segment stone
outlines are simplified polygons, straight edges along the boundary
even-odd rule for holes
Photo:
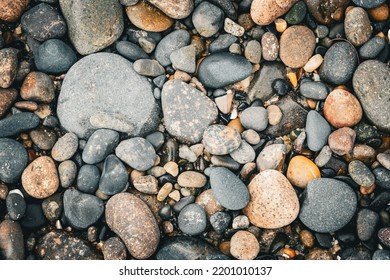
[[[207,182],[207,180],[205,176],[201,173],[193,171],[183,171],[178,177],[177,182],[181,187],[192,188],[202,188]]]
[[[328,89],[324,83],[320,82],[311,81],[307,81],[307,82],[302,83],[300,87],[300,91],[301,95],[309,99],[318,100],[324,100],[327,98],[328,94]]]
[[[16,22],[20,17],[29,4],[31,0],[5,0],[1,2],[0,7],[0,20],[2,20],[8,22]]]
[[[99,53],[84,57],[75,64],[68,72],[63,82],[61,92],[58,99],[57,109],[57,113],[62,126],[67,130],[75,133],[78,137],[86,139],[98,128],[106,128],[116,130],[120,129],[120,132],[124,132],[128,135],[135,136],[146,134],[154,130],[157,126],[160,120],[159,115],[159,109],[154,98],[151,85],[146,78],[139,75],[134,71],[131,63],[127,60],[118,55],[106,53]],[[96,125],[103,121],[104,127],[96,127]],[[132,111],[127,109],[132,107]],[[82,95],[78,94],[83,91]],[[127,83],[123,83],[126,79]]]
[[[249,227],[250,223],[248,217],[244,215],[240,215],[236,217],[235,217],[232,223],[232,228],[235,229],[247,229]]]
[[[98,187],[100,176],[100,171],[98,167],[94,165],[93,165],[86,164],[80,167],[77,177],[77,189],[84,193],[93,194],[95,193]]]
[[[205,87],[215,89],[224,87],[243,80],[250,76],[252,71],[252,66],[250,62],[243,57],[229,53],[223,52],[219,53],[216,53],[208,56],[203,60],[199,66],[198,71],[198,78],[202,83]]]
[[[12,139],[4,138],[0,138],[0,181],[1,181],[7,184],[17,183],[20,179],[22,173],[28,162],[28,155],[26,150],[23,145],[16,141]]]
[[[111,237],[105,241],[102,248],[102,252],[104,257],[104,260],[126,260],[127,255],[126,248],[126,247],[119,237],[114,236],[116,237]]]
[[[176,0],[167,0],[163,2],[162,2],[158,0],[146,0],[150,3],[155,6],[171,18],[176,19],[183,19],[190,15],[194,7],[194,3],[193,0],[184,0],[180,1]]]
[[[192,45],[188,45],[190,46],[183,47],[179,49],[172,52],[170,56],[170,59],[172,63],[172,66],[176,69],[178,69],[191,74],[195,72],[196,68],[196,48]]]
[[[257,167],[259,172],[261,172],[268,169],[274,169],[282,172],[285,160],[285,159],[287,152],[287,147],[283,144],[272,144],[265,147],[262,150],[258,156],[256,160]]]
[[[381,52],[384,48],[386,43],[384,38],[378,37],[374,37],[366,42],[359,50],[359,54],[362,59],[375,59]]]
[[[230,153],[236,149],[241,145],[242,140],[240,134],[234,129],[228,126],[220,125],[212,125],[207,127],[203,135],[203,142],[205,149],[214,155],[225,155]]]
[[[390,260],[390,251],[388,250],[383,249],[379,249],[375,251],[372,256],[372,260]]]
[[[351,220],[355,213],[357,205],[357,200],[356,195],[352,189],[345,183],[338,180],[326,178],[321,178],[310,181],[304,192],[304,199],[301,206],[301,211],[298,218],[311,230],[322,233],[329,232],[334,232],[342,228]]]
[[[126,13],[128,17],[132,24],[141,29],[150,32],[161,32],[166,30],[173,25],[173,20],[152,5],[145,1],[141,0],[137,4],[126,7]]]
[[[351,177],[357,184],[366,188],[368,188],[372,186],[375,182],[375,176],[365,164],[358,160],[353,160],[355,161],[350,162],[348,166],[348,171]]]
[[[322,1],[316,0],[305,0],[305,2],[308,8],[310,13],[315,19],[317,21],[322,24],[326,24],[327,25],[333,22],[335,17],[336,13],[340,11],[343,13],[348,4],[349,4],[350,0],[335,0],[337,1],[329,0]]]
[[[188,146],[184,145],[179,148],[179,157],[186,160],[190,162],[195,162],[197,160],[197,156]]]
[[[6,205],[8,214],[11,219],[16,221],[23,217],[25,213],[26,209],[26,203],[22,194],[18,192],[13,192],[11,191],[8,195],[6,199]]]
[[[226,32],[233,35],[237,37],[240,37],[244,35],[245,31],[244,27],[243,27],[235,22],[229,18],[225,18],[224,23],[224,28],[225,32]]]
[[[367,42],[371,36],[373,29],[367,13],[363,8],[359,7],[355,7],[348,12],[345,17],[344,26],[345,33],[347,40],[355,46],[360,46]]]
[[[115,44],[116,49],[120,55],[132,61],[134,61],[140,59],[145,59],[149,58],[149,57],[145,51],[139,46],[138,45],[131,42],[125,41],[120,41]]]
[[[353,78],[353,86],[355,93],[361,104],[366,117],[375,125],[380,129],[386,132],[390,132],[390,111],[386,109],[390,106],[390,98],[389,100],[390,92],[386,89],[390,87],[390,81],[388,78],[390,74],[390,69],[382,62],[375,60],[369,60],[361,63],[355,72]]]
[[[284,1],[276,0],[253,0],[251,7],[251,16],[254,22],[259,25],[268,25],[272,23],[275,19],[281,16],[287,12],[298,0],[288,0]]]
[[[328,250],[319,248],[315,248],[311,250],[310,250],[308,254],[305,256],[305,260],[333,260],[334,258],[332,254]]]
[[[299,155],[292,158],[289,163],[286,175],[287,179],[289,180],[291,184],[300,188],[306,188],[310,181],[317,178],[321,178],[321,174],[319,168],[309,159],[303,156]]]
[[[230,46],[237,41],[237,37],[236,37],[231,34],[221,34],[209,45],[209,49],[210,53],[220,52],[224,52],[228,51]]]
[[[260,245],[256,237],[251,233],[247,231],[240,230],[233,235],[230,241],[230,251],[231,255],[237,259],[242,260],[254,260],[260,251]]]
[[[316,43],[314,33],[308,28],[304,26],[291,26],[284,31],[281,36],[280,41],[280,47],[279,56],[282,61],[288,66],[292,68],[299,68],[304,66],[312,56]]]
[[[59,179],[57,169],[54,162],[52,158],[47,156],[41,156],[36,159],[31,163],[27,166],[22,175],[22,185],[25,190],[31,197],[39,199],[46,198],[50,196],[56,192],[59,186]]]
[[[249,41],[245,48],[245,56],[247,60],[254,64],[259,63],[260,63],[261,58],[261,54],[262,48],[259,42],[255,40],[250,40],[252,41]]]
[[[93,247],[90,244],[90,243],[72,235],[66,231],[60,230],[53,230],[41,237],[38,241],[36,251],[36,255],[39,259],[48,260],[101,260],[102,258],[101,254]]]
[[[369,209],[364,208],[359,211],[357,215],[357,222],[356,220],[357,232],[358,238],[363,241],[369,241],[374,234],[374,233],[379,222],[379,215],[375,212]]]
[[[136,189],[142,193],[151,194],[157,194],[158,192],[158,181],[154,176],[150,175],[145,175],[147,176],[141,176],[135,179],[134,178],[133,185],[135,189]]]
[[[268,114],[266,109],[262,107],[250,107],[246,109],[241,113],[240,120],[243,126],[247,129],[252,129],[258,132],[260,132],[266,129],[268,124]]]
[[[283,114],[279,107],[275,105],[271,105],[267,107],[268,119],[269,124],[272,125],[278,125],[281,121],[283,117]]]
[[[240,164],[244,164],[255,161],[256,156],[255,151],[252,147],[251,145],[244,141],[242,141],[240,146],[235,150],[230,153],[230,155],[233,159],[234,160]]]
[[[4,89],[0,88],[0,118],[2,118],[7,112],[11,107],[17,98],[18,94],[16,90],[12,88],[8,89]]]
[[[120,136],[118,132],[112,130],[106,129],[98,129],[91,135],[86,144],[83,150],[82,157],[83,161],[88,164],[95,164],[100,162],[104,160],[109,154],[113,152],[114,148],[118,145]]]
[[[375,180],[376,185],[384,189],[390,189],[390,170],[387,169],[383,167],[380,167],[376,168],[372,171],[376,178],[376,182]]]
[[[390,248],[390,228],[386,227],[382,228],[378,231],[378,237],[380,242],[388,248]]]
[[[267,61],[275,61],[277,58],[279,54],[279,42],[276,36],[276,35],[271,32],[265,32],[261,39],[261,45],[262,51],[261,51],[263,59]]]
[[[255,145],[259,144],[261,139],[259,134],[255,131],[251,129],[247,129],[249,130],[245,130],[241,135],[243,139],[244,140],[251,145]]]
[[[216,199],[214,195],[214,193],[212,189],[207,189],[199,194],[196,198],[195,203],[203,207],[204,208],[206,213],[209,217],[214,214],[218,212],[220,212],[224,210],[224,208]]]
[[[350,43],[341,41],[333,44],[327,51],[324,57],[324,60],[319,70],[320,77],[324,80],[333,84],[339,85],[347,83],[351,79],[358,64],[358,56],[356,51],[354,47]]]
[[[63,137],[59,138],[56,143],[53,147],[51,152],[51,156],[52,156],[54,160],[61,162],[69,159],[75,154],[78,148],[78,137],[73,133],[66,133]]]
[[[122,162],[114,155],[108,155],[105,159],[101,177],[100,176],[99,186],[98,190],[102,193],[109,196],[114,195],[125,190],[127,188],[128,180],[129,176],[126,168]]]
[[[233,19],[236,19],[237,17],[236,6],[229,0],[208,0],[209,2],[214,4],[221,8],[227,16]]]
[[[384,21],[388,19],[389,17],[389,8],[388,4],[384,3],[383,4],[378,6],[374,8],[372,8],[367,11],[370,17],[371,18],[375,21]]]
[[[216,212],[216,213],[210,216],[210,223],[215,232],[219,233],[220,234],[224,232],[227,228],[229,225],[231,220],[231,216],[226,212]]]
[[[164,166],[164,170],[165,168],[166,172],[175,177],[177,176],[179,172],[179,168],[177,163],[172,161],[167,162]]]
[[[331,133],[328,138],[328,143],[331,150],[336,154],[341,156],[349,154],[351,154],[354,146],[356,135],[355,131],[352,129],[348,127],[343,127]]]
[[[390,154],[383,153],[379,153],[376,158],[380,164],[388,170],[390,170]]]
[[[170,33],[163,38],[157,45],[155,51],[155,58],[161,65],[165,67],[171,64],[170,56],[174,51],[179,49],[190,44],[190,34],[186,30],[182,30],[177,30]]]
[[[53,147],[57,140],[57,137],[55,131],[49,128],[43,127],[39,127],[38,129],[32,130],[29,134],[32,141],[39,149],[44,150],[49,150]]]
[[[1,256],[6,260],[23,260],[25,255],[24,249],[24,245],[23,232],[21,227],[19,223],[15,221],[5,220],[0,223],[0,248]]]
[[[243,210],[244,213],[249,219],[252,224],[258,227],[268,229],[275,229],[291,224],[297,217],[300,209],[298,198],[292,186],[286,177],[276,170],[265,170],[254,177],[248,186],[250,196],[250,200],[247,206]]]
[[[22,132],[30,130],[35,128],[39,125],[40,121],[39,117],[33,113],[27,112],[22,112],[13,115],[4,119],[0,120],[0,138],[2,138],[16,135]]]
[[[139,137],[135,137],[130,139],[121,141],[117,147],[116,146],[115,152],[116,156],[126,163],[126,164],[135,169],[141,171],[145,171],[152,167],[157,157],[153,146],[147,141],[143,138]]]
[[[375,160],[376,156],[376,152],[374,148],[365,144],[355,144],[350,155],[346,157],[347,161],[358,160],[359,160],[368,165],[371,165]]]
[[[54,223],[58,220],[59,220],[63,210],[63,199],[62,194],[58,193],[57,193],[48,198],[45,199],[42,203],[42,210],[45,217],[47,219],[51,222]]]
[[[165,73],[165,69],[157,62],[159,61],[148,59],[139,59],[134,62],[133,67],[136,72],[142,76],[155,77],[162,75]]]
[[[295,3],[287,13],[285,16],[285,18],[286,22],[290,25],[296,25],[301,23],[305,18],[307,12],[307,8],[305,3],[303,2],[305,1],[297,1],[299,2]]]
[[[186,234],[191,235],[197,235],[202,233],[206,229],[207,221],[206,214],[204,208],[197,204],[193,203],[184,207],[180,212],[178,218],[178,226],[181,231]]]
[[[3,48],[5,49],[0,49],[0,88],[7,88],[11,86],[16,77],[19,63],[18,62],[18,57],[17,59],[18,52],[16,49],[12,48]]]
[[[306,126],[307,142],[309,149],[316,152],[321,150],[324,145],[326,145],[329,136],[331,132],[331,128],[327,121],[317,112],[312,109],[307,115]]]
[[[386,2],[385,0],[352,0],[355,5],[365,8],[374,8]]]
[[[199,4],[195,9],[192,15],[192,21],[195,28],[198,33],[203,37],[207,38],[211,37],[217,33],[223,26],[224,14],[222,10],[216,6],[206,1]]]
[[[130,254],[137,259],[147,259],[156,251],[160,238],[160,232],[156,221],[150,209],[142,200],[131,194],[127,193],[120,193],[111,197],[107,203],[105,212],[107,224],[111,230],[117,234],[125,244]]]
[[[42,205],[39,203],[29,203],[28,205],[27,203],[26,211],[24,216],[20,221],[20,225],[25,229],[31,231],[37,230],[40,228],[44,227],[47,222],[43,212]]]
[[[20,91],[20,95],[24,100],[48,103],[52,102],[55,96],[55,91],[53,83],[49,76],[47,74],[40,72],[30,72],[26,77],[23,83]]]
[[[100,51],[113,43],[120,37],[123,31],[124,27],[122,7],[118,1],[114,0],[92,1],[94,0],[79,0],[75,1],[67,0],[60,0],[60,7],[68,27],[68,36],[79,54],[86,55]]]

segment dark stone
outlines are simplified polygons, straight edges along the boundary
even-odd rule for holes
[[[375,182],[375,177],[374,175],[368,167],[362,162],[358,160],[353,160],[355,161],[350,162],[348,166],[348,171],[351,177],[355,182],[361,186],[368,188],[372,186]]]
[[[341,259],[344,260],[371,260],[371,254],[369,250],[361,246],[357,246],[359,247],[350,247],[343,250],[342,251],[340,254]]]
[[[28,161],[28,156],[27,152],[23,146],[23,145],[16,141],[12,139],[4,138],[0,138],[0,181],[3,181],[5,183],[15,183],[20,180],[20,177],[24,169],[27,165]]]
[[[143,49],[139,46],[133,43],[126,41],[120,41],[116,43],[115,47],[119,54],[128,59],[131,61],[134,61],[140,59],[148,59],[149,57]]]
[[[320,233],[316,232],[315,235],[317,241],[320,246],[326,248],[326,249],[330,249],[332,246],[333,237],[328,233]]]
[[[40,124],[40,120],[38,116],[36,114],[28,112],[22,112],[13,115],[9,117],[0,120],[0,138],[2,138],[16,135],[21,133],[22,132],[30,130],[35,128]]]
[[[23,197],[23,196],[18,193],[11,193],[7,196],[6,201],[7,211],[9,215],[12,220],[18,220],[24,216],[26,209],[26,203]]]
[[[0,223],[0,260],[4,258],[6,260],[20,260],[24,259],[25,254],[24,249],[24,245],[23,232],[21,227],[19,223],[15,221],[5,220]]]
[[[93,165],[90,165],[86,164],[81,167],[78,173],[77,178],[77,189],[83,192],[86,193],[94,194],[98,187],[100,176],[100,172],[97,166]]]
[[[304,20],[307,12],[307,8],[304,2],[305,1],[298,1],[297,3],[293,5],[285,16],[285,18],[286,22],[290,25],[294,25],[299,24]]]
[[[127,187],[128,181],[128,173],[126,168],[122,162],[114,155],[110,155],[105,159],[103,168],[102,175],[99,182],[99,191],[106,195],[113,195],[123,191]]]
[[[352,0],[354,4],[356,4],[358,6],[369,9],[372,8],[374,8],[386,2],[386,0]]]
[[[372,171],[375,176],[376,180],[375,181],[376,185],[384,189],[389,190],[390,190],[390,170],[387,169],[383,167],[379,167],[377,168],[376,168]]]
[[[383,249],[381,250],[377,249],[379,250],[377,250],[373,253],[372,260],[390,260],[390,251],[388,250]]]
[[[371,202],[369,207],[373,210],[377,212],[378,212],[384,208],[390,201],[390,192],[388,191],[384,191],[386,192],[382,192],[376,196],[374,200]]]
[[[205,211],[203,207],[197,204],[193,203],[184,207],[180,212],[178,219],[178,226],[181,231],[186,234],[191,235],[197,235],[202,233],[206,229],[207,223],[207,219]]]
[[[324,83],[320,82],[308,81],[309,82],[302,83],[300,87],[300,93],[305,97],[310,99],[319,100],[325,100],[328,94],[328,89],[326,85]]]
[[[224,23],[224,15],[223,11],[216,6],[206,1],[204,1],[197,6],[194,11],[192,15],[192,22],[195,28],[200,35],[207,38],[211,37],[217,33],[222,27]]]
[[[26,211],[24,216],[20,221],[21,227],[27,230],[35,230],[42,227],[46,224],[46,220],[42,210],[41,204],[37,204],[33,203],[35,204],[27,204]]]
[[[212,227],[216,233],[221,234],[226,230],[230,223],[232,218],[231,217],[227,212],[217,212],[210,216],[210,223]]]
[[[357,217],[357,234],[360,240],[364,241],[368,241],[373,236],[377,226],[379,222],[379,215],[375,212],[371,210],[367,209],[363,209],[358,212]]]
[[[378,237],[380,242],[388,248],[390,248],[390,228],[388,227],[384,228],[381,228],[378,232]]]
[[[219,36],[210,44],[209,49],[210,53],[224,52],[229,50],[229,48],[233,43],[237,42],[238,38],[231,34],[222,34]]]
[[[286,95],[293,90],[292,86],[289,82],[284,79],[275,79],[271,84],[273,92],[279,96],[284,96]]]
[[[328,136],[329,136],[331,132],[331,128],[327,121],[316,111],[312,110],[307,114],[306,125],[307,144],[309,149],[316,152],[321,150],[328,140]]]
[[[234,6],[232,1],[230,0],[208,0],[209,2],[214,4],[218,6],[224,11],[227,16],[233,19],[235,19],[237,18],[237,14]]]
[[[155,57],[158,62],[163,66],[167,66],[171,64],[170,57],[170,56],[172,52],[181,48],[188,45],[190,42],[190,37],[189,33],[185,30],[180,29],[182,30],[177,30],[170,33],[161,40],[157,46],[155,50]]]
[[[195,202],[195,197],[193,196],[182,197],[173,207],[173,210],[177,213],[178,213],[186,206],[190,204]]]
[[[374,37],[365,43],[359,50],[360,57],[363,59],[373,59],[377,57],[384,48],[386,44],[385,39],[385,38],[378,37]]]
[[[62,194],[57,193],[45,199],[42,203],[42,205],[43,213],[48,220],[53,223],[60,219],[63,209],[63,199]]]
[[[285,246],[289,241],[289,240],[288,236],[284,233],[282,232],[278,232],[273,239],[269,249],[270,253],[275,254],[279,251],[285,247]]]
[[[329,24],[333,22],[333,20],[332,16],[336,11],[336,10],[340,9],[344,10],[347,6],[349,4],[350,0],[305,0],[305,2],[308,6],[308,8],[310,12],[319,23],[324,24]]]

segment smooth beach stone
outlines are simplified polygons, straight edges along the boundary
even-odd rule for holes
[[[311,15],[321,24],[325,24],[327,25],[333,22],[334,20],[334,15],[339,11],[340,11],[344,12],[345,8],[346,8],[350,1],[351,0],[305,0],[305,2]]]
[[[263,59],[267,61],[272,61],[276,60],[279,54],[279,43],[278,39],[274,33],[270,32],[265,32],[261,39],[262,55]]]
[[[372,186],[375,182],[375,177],[374,175],[368,167],[362,162],[358,160],[353,160],[355,161],[350,162],[348,166],[348,171],[351,177],[357,184],[366,188],[368,188]]]
[[[29,4],[31,0],[3,0],[0,4],[0,20],[3,20],[7,22],[14,22],[18,20],[22,14]]]
[[[18,50],[14,48],[3,48],[5,49],[0,49],[0,88],[9,88],[15,80],[19,63],[18,62]]]
[[[114,148],[118,145],[120,136],[118,132],[112,130],[106,129],[99,129],[94,132],[90,137],[87,142],[83,150],[82,158],[85,163],[91,164],[95,164],[100,162],[104,160],[109,154],[113,152]]]
[[[210,53],[220,52],[224,52],[228,51],[230,46],[237,41],[238,38],[235,36],[231,34],[221,34],[209,45],[209,49]]]
[[[386,0],[352,0],[352,2],[358,6],[365,8],[374,8],[386,2]]]
[[[93,165],[86,164],[80,167],[77,177],[77,189],[83,192],[84,193],[94,194],[98,187],[100,175],[100,171],[98,167],[95,165]]]
[[[240,134],[233,128],[226,126],[217,124],[207,127],[203,135],[203,142],[205,149],[209,151],[212,155],[225,155],[230,153],[236,149],[240,146],[242,140]]]
[[[176,19],[183,19],[190,15],[194,7],[194,1],[192,0],[167,0],[163,1],[157,0],[146,0],[150,3],[155,6],[171,18]]]
[[[4,138],[0,138],[0,181],[11,184],[19,181],[21,175],[28,162],[28,155],[26,150],[23,145],[16,141],[12,139]]]
[[[58,172],[60,181],[60,185],[64,188],[68,188],[72,185],[76,178],[77,172],[77,166],[75,162],[70,160],[66,160],[66,161],[61,162],[58,167]]]
[[[234,258],[241,260],[254,260],[260,251],[260,246],[258,241],[255,235],[247,231],[241,230],[240,230],[233,235],[230,242],[230,252]]]
[[[145,51],[139,46],[138,45],[131,42],[125,41],[120,41],[115,44],[116,49],[120,55],[132,61],[134,61],[140,59],[145,59],[149,58],[149,57]]]
[[[40,72],[30,72],[26,77],[22,85],[20,92],[20,96],[25,100],[39,102],[48,103],[52,102],[55,96],[55,89],[52,81],[48,75],[44,73]]]
[[[321,178],[321,174],[319,168],[309,159],[303,156],[295,156],[290,160],[286,175],[286,176],[293,185],[301,188],[305,188],[310,181],[317,178]]]
[[[172,65],[175,69],[178,69],[183,71],[187,73],[194,73],[196,69],[196,48],[192,45],[178,49],[171,53],[170,58]]]
[[[216,6],[206,1],[204,1],[196,7],[192,15],[192,21],[195,28],[198,33],[202,36],[206,38],[212,37],[214,35],[222,28],[223,24],[224,14],[222,10]]]
[[[190,44],[190,34],[186,30],[182,30],[177,30],[170,33],[163,38],[161,40],[157,45],[155,51],[155,58],[161,65],[165,67],[171,64],[170,56],[174,51],[179,49]]]
[[[101,177],[99,183],[99,191],[106,195],[113,195],[123,191],[127,187],[128,181],[129,176],[126,168],[122,162],[114,155],[109,155],[105,159]]]
[[[258,156],[256,160],[257,167],[259,172],[269,169],[273,169],[281,171],[282,170],[284,165],[285,159],[287,153],[287,149],[286,145],[282,144],[272,144],[265,147],[262,150]]]
[[[18,222],[10,220],[5,220],[0,223],[0,256],[6,260],[23,260],[25,255],[24,243],[23,232],[22,228]]]
[[[249,107],[242,112],[240,118],[241,123],[245,129],[252,129],[258,132],[260,132],[266,129],[268,124],[268,114],[266,109],[262,107]]]
[[[360,240],[365,241],[369,240],[374,234],[375,231],[380,219],[378,213],[375,212],[369,209],[364,208],[359,211],[357,215],[357,222],[356,220],[357,228],[357,234]]]
[[[306,123],[307,144],[310,150],[315,151],[320,151],[325,144],[327,143],[328,137],[331,132],[331,127],[323,117],[317,112],[312,110],[308,113]]]
[[[240,147],[230,153],[230,155],[234,160],[240,164],[244,164],[255,161],[256,155],[255,151],[252,146],[245,141],[242,141]]]
[[[40,124],[40,120],[38,116],[36,114],[29,112],[20,112],[9,117],[1,119],[0,122],[0,138],[8,137],[10,136],[14,136],[22,132],[30,130],[36,128]]]
[[[346,36],[347,40],[355,46],[360,46],[367,42],[371,36],[373,29],[369,18],[367,13],[364,9],[359,7],[355,7],[348,12],[345,17],[344,26]]]
[[[255,0],[252,2],[250,14],[253,20],[256,24],[261,25],[268,25],[272,23],[275,19],[281,16],[287,12],[298,0]]]
[[[207,223],[207,219],[206,214],[204,208],[197,204],[193,203],[184,207],[180,212],[178,218],[178,226],[181,231],[186,234],[191,235],[197,235],[201,233],[206,229]]]
[[[328,89],[325,84],[321,82],[309,81],[302,84],[301,84],[300,88],[300,92],[304,97],[315,100],[325,100],[328,94]]]
[[[385,47],[386,43],[385,38],[378,37],[374,37],[365,43],[359,50],[360,57],[363,59],[373,59],[377,57]]]
[[[13,88],[5,89],[0,88],[0,118],[2,118],[7,112],[11,107],[16,100],[18,96],[18,92],[14,89]]]

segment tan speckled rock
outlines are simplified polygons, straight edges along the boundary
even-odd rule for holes
[[[212,125],[207,127],[203,135],[203,142],[205,149],[214,155],[223,155],[228,154],[238,148],[241,144],[242,140],[240,135],[238,131],[233,128],[229,126],[219,125]]]
[[[201,173],[193,171],[185,171],[179,175],[177,180],[178,184],[182,187],[191,188],[199,188],[203,187],[206,183],[207,182],[207,178]]]
[[[7,88],[11,86],[16,77],[18,68],[18,50],[13,48],[5,48],[0,50],[0,88]]]
[[[279,107],[276,105],[271,105],[267,107],[268,116],[268,120],[270,125],[275,125],[279,124],[283,116],[283,114]]]
[[[205,211],[208,216],[210,216],[216,213],[224,210],[224,207],[221,205],[219,203],[215,198],[212,189],[209,189],[204,191],[196,197],[195,203],[203,207],[204,207]]]
[[[146,175],[148,176],[141,176],[135,179],[133,182],[134,187],[139,191],[143,193],[150,194],[157,194],[158,192],[158,181],[155,177],[151,175]]]
[[[258,174],[250,183],[248,187],[250,194],[250,200],[247,206],[243,210],[244,214],[248,217],[251,223],[261,228],[274,229],[288,225],[296,219],[298,215],[300,207],[297,195],[288,179],[281,173],[275,170],[265,170]]]
[[[2,118],[8,110],[9,110],[16,99],[18,95],[17,91],[16,90],[12,88],[6,89],[1,89],[0,87],[0,118]]]
[[[21,178],[23,187],[29,195],[35,198],[40,199],[46,198],[50,196],[56,192],[59,186],[59,179],[56,166],[52,158],[47,156],[41,156],[28,165],[24,171]]]
[[[356,136],[356,132],[352,129],[348,127],[345,127],[338,129],[331,133],[328,138],[328,142],[329,146],[334,153],[341,156],[348,154],[351,154],[352,150],[353,149]]]
[[[260,246],[258,241],[255,236],[251,233],[247,231],[240,230],[233,235],[230,242],[230,251],[231,255],[237,259],[242,260],[251,260],[255,259],[258,254],[260,250]]]
[[[157,0],[146,0],[150,3],[158,8],[167,15],[171,18],[176,19],[181,19],[185,18],[190,15],[194,7],[194,3],[193,0],[163,0],[165,1]]]
[[[277,18],[281,16],[287,12],[298,0],[253,0],[251,7],[251,16],[254,22],[259,25],[267,25],[273,22]]]
[[[152,255],[156,251],[160,237],[159,229],[156,221],[151,211],[145,203],[134,195],[127,193],[120,193],[110,198],[106,206],[106,212],[105,212],[107,224],[113,232],[114,232],[122,239],[131,255],[135,258],[140,259],[146,259]]]
[[[28,5],[30,1],[31,0],[1,0],[0,3],[0,20],[3,20],[7,22],[14,22],[18,20]]]
[[[363,162],[363,163],[367,165],[371,165],[375,160],[376,156],[376,152],[374,148],[365,144],[355,144],[353,148],[352,152],[349,156],[348,154],[344,157],[347,161],[348,162],[355,160],[359,160]]]
[[[314,34],[308,27],[295,25],[288,28],[282,34],[280,41],[280,48],[279,55],[281,60],[288,66],[292,68],[299,68],[304,66],[312,56],[314,50],[316,45],[316,38]]]
[[[306,260],[333,260],[334,258],[332,254],[328,251],[324,249],[316,248],[314,249],[309,251],[309,252],[305,257]]]
[[[320,170],[311,160],[303,156],[298,155],[294,157],[290,160],[286,176],[293,185],[301,188],[305,188],[310,181],[316,178],[321,178]]]
[[[360,46],[367,42],[371,36],[373,29],[371,25],[370,20],[367,13],[363,8],[359,7],[355,7],[348,12],[345,17],[344,26],[345,33],[347,40],[355,46]]]

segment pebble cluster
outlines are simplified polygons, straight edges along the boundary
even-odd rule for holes
[[[159,260],[228,259],[330,259],[390,260],[390,34],[389,1],[383,0],[163,0],[1,0],[0,5],[0,259],[59,259],[92,260],[155,259]]]

